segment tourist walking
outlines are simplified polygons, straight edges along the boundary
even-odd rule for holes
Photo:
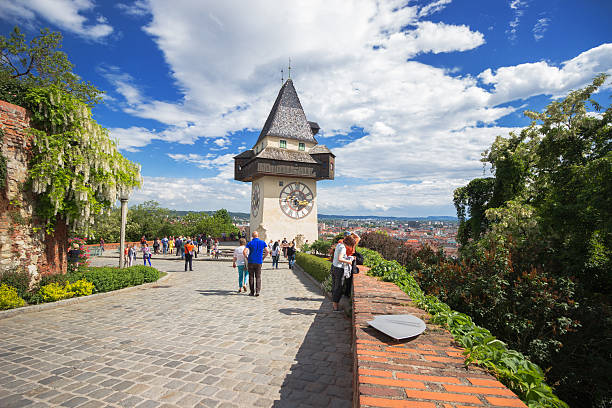
[[[288,245],[287,250],[287,256],[289,265],[289,269],[292,269],[295,259],[296,249],[294,240]]]
[[[274,268],[278,269],[280,254],[280,244],[278,240],[270,247],[272,248],[271,252],[272,262],[272,268]]]
[[[258,232],[254,231],[252,234],[252,239],[246,246],[243,252],[244,257],[247,258],[249,277],[250,296],[259,296],[261,288],[261,269],[263,261],[269,253],[266,242],[258,238]]]
[[[210,236],[208,236],[206,240],[207,254],[208,255],[210,255],[211,248],[212,242],[212,240]]]
[[[129,246],[128,251],[128,265],[130,268],[133,264],[134,259],[135,261],[136,255],[133,243],[132,245]]]
[[[164,236],[161,241],[162,245],[162,251],[163,255],[166,255],[168,251],[168,244],[169,242],[167,237],[165,236]]]
[[[104,249],[105,242],[103,238],[100,238],[100,244],[99,244],[101,252],[102,253],[104,252],[105,248]]]
[[[151,266],[151,252],[145,240],[144,246],[141,249],[143,256],[144,265],[146,266],[148,260],[149,266]]]
[[[233,268],[238,268],[238,293],[241,293],[243,290],[246,294],[247,288],[246,286],[248,281],[249,275],[246,265],[244,253],[246,243],[246,239],[242,238],[239,241],[239,246],[234,250],[233,259]]]
[[[156,237],[154,240],[153,246],[154,254],[158,255],[157,254],[159,253],[160,243],[159,239]]]
[[[187,271],[187,267],[189,266],[189,270],[193,272],[193,265],[192,267],[193,258],[195,250],[195,246],[193,245],[191,240],[188,240],[184,247],[185,267],[185,271]]]
[[[281,245],[283,256],[284,257],[286,258],[287,256],[287,252],[288,242],[286,238],[283,238]]]
[[[353,257],[347,255],[347,247],[354,251],[356,242],[353,236],[349,235],[336,245],[332,263],[332,303],[334,311],[339,311],[339,307],[338,303],[342,296],[342,281],[346,270],[348,269],[349,275]]]

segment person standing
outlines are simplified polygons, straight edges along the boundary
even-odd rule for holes
[[[233,267],[238,269],[238,293],[242,293],[243,289],[246,294],[247,289],[246,285],[249,277],[249,274],[246,265],[244,253],[245,249],[246,241],[243,237],[239,241],[239,246],[234,250],[233,261]]]
[[[342,296],[342,279],[344,276],[346,265],[350,268],[352,264],[352,257],[347,256],[347,247],[351,247],[351,251],[355,246],[355,238],[349,235],[337,244],[334,251],[332,266],[332,303],[334,311],[340,311],[338,304]]]
[[[208,255],[210,255],[211,248],[212,242],[212,240],[210,236],[208,236],[206,240],[207,254]]]
[[[292,269],[295,259],[296,249],[294,240],[288,245],[287,250],[287,256],[289,265],[289,269]]]
[[[154,254],[158,255],[160,246],[160,242],[157,236],[154,240],[153,246]]]
[[[100,245],[99,243],[100,247],[101,253],[103,253],[105,249],[104,247],[105,243],[104,239],[101,236],[100,241]]]
[[[249,277],[250,296],[259,296],[261,288],[261,270],[263,261],[269,253],[266,242],[258,238],[258,232],[254,231],[252,234],[252,239],[246,246],[243,252],[244,257],[247,258]]]
[[[161,241],[162,245],[162,251],[163,255],[166,255],[168,250],[168,238],[165,236],[164,236]]]
[[[281,245],[283,256],[284,257],[286,258],[287,256],[287,252],[288,242],[286,238],[283,238]]]
[[[274,268],[278,269],[280,254],[280,244],[278,240],[270,247],[272,248],[271,252],[272,260],[272,268]]]
[[[148,260],[149,263],[149,266],[153,266],[151,264],[151,252],[147,242],[145,241],[144,245],[141,249],[143,254],[143,259],[145,267]]]
[[[128,265],[130,268],[133,264],[133,262],[136,257],[135,249],[133,244],[129,246],[128,253]]]
[[[185,269],[186,272],[189,265],[189,271],[193,271],[192,263],[195,250],[195,246],[193,245],[191,240],[188,240],[184,247]]]
[[[173,237],[172,235],[168,241],[168,252],[169,254],[173,254],[174,250],[175,240],[174,235]]]

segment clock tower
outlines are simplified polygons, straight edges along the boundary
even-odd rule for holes
[[[235,180],[252,183],[250,222],[251,231],[258,231],[260,238],[266,241],[286,238],[290,240],[301,234],[304,238],[312,242],[318,238],[317,217],[317,180],[334,179],[334,155],[326,146],[318,144],[315,136],[319,130],[318,124],[307,120],[292,81],[288,79],[282,86],[254,147],[235,156]]]

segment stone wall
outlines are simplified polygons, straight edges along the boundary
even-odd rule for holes
[[[525,404],[510,390],[483,369],[473,365],[465,368],[463,350],[458,346],[449,332],[429,322],[429,314],[415,306],[410,298],[393,283],[380,281],[363,273],[354,275],[353,298],[353,348],[354,354],[353,407],[406,407],[429,408],[466,408],[477,406],[485,408],[504,407],[528,408]],[[368,321],[379,314],[411,314],[424,320],[427,325],[426,331],[419,336],[401,341],[396,341],[368,325]]]
[[[0,191],[0,269],[5,270],[14,267],[19,267],[30,272],[34,280],[42,274],[59,273],[65,273],[67,265],[67,228],[65,223],[58,219],[54,235],[50,236],[45,233],[43,223],[34,216],[33,195],[24,189],[24,184],[27,179],[27,168],[30,151],[28,129],[30,125],[30,117],[28,112],[23,108],[0,100],[0,127],[3,133],[1,148],[2,155],[7,159],[7,178],[5,188]]]

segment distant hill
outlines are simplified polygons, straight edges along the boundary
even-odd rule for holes
[[[403,217],[381,216],[375,216],[359,215],[355,216],[341,215],[336,215],[318,214],[318,220],[333,220],[331,219],[340,220],[372,220],[383,221],[387,220],[392,221],[458,221],[457,217],[453,216],[438,216],[416,217]],[[210,215],[214,214],[215,211],[185,211],[173,210],[173,213],[177,216],[183,216],[192,213],[203,212]],[[232,218],[249,219],[250,215],[249,213],[237,212],[228,212]]]
[[[381,216],[361,216],[333,215],[319,214],[318,217],[320,219],[329,219],[352,220],[367,220],[369,219],[381,221],[387,220],[392,221],[458,221],[457,217],[453,216],[438,216],[416,217],[403,217]]]

